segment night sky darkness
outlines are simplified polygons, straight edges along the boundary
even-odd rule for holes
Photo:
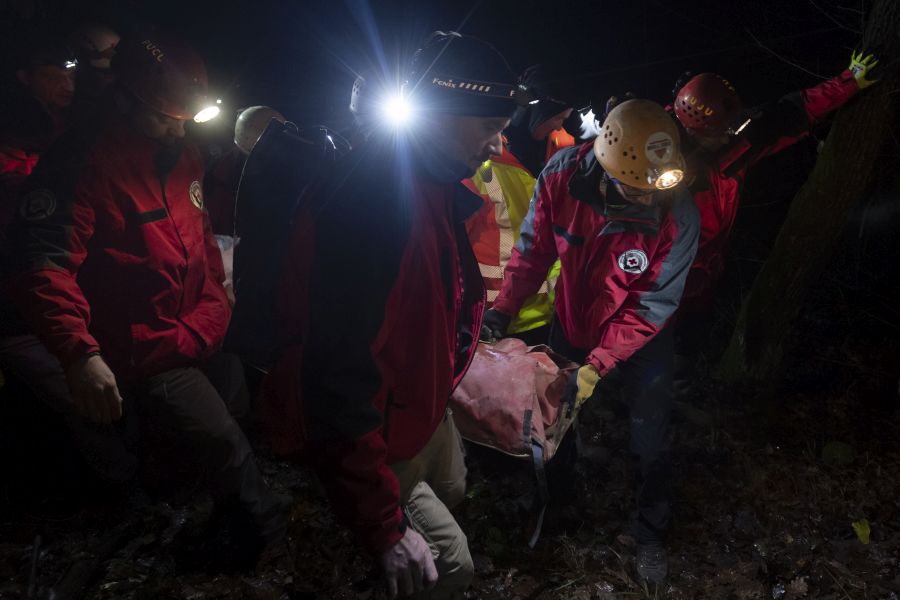
[[[354,71],[370,65],[380,51],[388,68],[395,71],[432,29],[454,29],[482,37],[498,46],[516,72],[540,60],[563,61],[574,74],[582,96],[600,98],[627,90],[662,102],[669,100],[673,83],[685,69],[717,71],[732,80],[747,103],[753,104],[817,82],[818,78],[775,57],[773,52],[811,72],[831,77],[846,66],[860,26],[860,15],[845,8],[860,1],[811,0],[687,1],[638,0],[626,1],[592,0],[459,0],[452,2],[401,0],[355,0],[299,1],[282,0],[190,1],[160,0],[153,2],[103,0],[65,3],[55,11],[75,17],[93,15],[124,32],[146,22],[176,29],[202,52],[210,67],[212,82],[229,107],[269,103],[299,122],[322,122],[339,127],[349,121],[346,109]],[[754,36],[772,50],[763,49],[753,40]]]
[[[738,2],[699,0],[668,2],[661,0],[462,0],[438,2],[431,0],[80,0],[43,0],[49,14],[65,29],[84,19],[108,23],[124,34],[154,25],[173,30],[193,44],[207,60],[213,94],[222,98],[226,115],[191,132],[197,143],[231,144],[234,110],[242,106],[269,104],[303,126],[322,124],[341,131],[353,124],[348,109],[351,86],[356,72],[376,65],[391,79],[399,80],[401,68],[428,33],[436,29],[455,29],[493,42],[517,72],[538,61],[564,64],[583,103],[627,91],[667,104],[675,81],[685,70],[718,72],[733,82],[746,105],[756,105],[815,84],[844,70],[857,42],[868,3],[863,0],[742,0]],[[808,174],[827,125],[816,129],[813,136],[757,166],[748,177],[734,234],[732,264],[728,271],[736,301],[747,290],[761,261],[768,253],[790,200]]]

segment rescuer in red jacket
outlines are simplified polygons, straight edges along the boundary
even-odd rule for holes
[[[667,323],[678,306],[690,264],[695,256],[700,221],[686,186],[678,185],[685,172],[676,124],[661,106],[647,100],[628,100],[610,110],[595,141],[558,152],[540,174],[532,204],[507,267],[500,295],[485,316],[485,337],[500,338],[526,298],[541,286],[548,269],[558,258],[562,267],[556,284],[555,315],[550,332],[550,347],[584,366],[573,374],[568,393],[577,406],[592,396],[599,380],[615,369],[620,371],[631,422],[631,450],[640,457],[641,481],[637,495],[636,533],[638,574],[651,582],[660,583],[667,571],[664,537],[670,523],[671,467],[665,441],[672,404],[672,335]]]
[[[192,463],[219,502],[238,505],[251,516],[256,528],[255,544],[274,542],[284,535],[284,516],[262,478],[249,443],[230,412],[246,409],[247,393],[236,361],[217,353],[230,319],[230,308],[222,283],[222,264],[204,207],[202,191],[203,172],[198,150],[184,139],[186,121],[199,115],[207,81],[203,60],[191,49],[174,40],[153,34],[121,43],[114,64],[118,77],[114,96],[115,108],[89,133],[72,130],[42,160],[22,198],[13,237],[15,268],[12,287],[17,303],[44,345],[55,355],[64,370],[74,407],[87,419],[106,426],[118,421],[124,411],[137,411],[146,442],[179,464]]]
[[[271,373],[267,422],[273,427],[273,449],[311,464],[322,482],[337,516],[351,528],[382,566],[392,595],[405,595],[433,586],[427,598],[461,598],[474,573],[467,540],[448,509],[464,499],[466,471],[459,438],[447,409],[449,396],[466,371],[474,353],[485,302],[484,285],[463,224],[483,203],[460,183],[491,156],[501,152],[501,134],[516,107],[517,79],[499,52],[480,39],[437,31],[414,57],[405,89],[414,117],[405,129],[394,132],[378,131],[340,160],[319,189],[302,200],[284,270],[279,316],[283,327],[284,351]]]
[[[748,170],[758,162],[806,138],[811,127],[855,96],[859,90],[874,82],[866,78],[877,63],[873,56],[854,55],[849,68],[837,76],[810,88],[790,94],[777,101],[749,111],[745,110],[734,87],[719,75],[705,73],[694,76],[681,86],[677,84],[673,110],[693,149],[686,152],[691,190],[701,216],[701,231],[697,255],[690,270],[679,315],[678,340],[680,386],[688,384],[695,358],[705,342],[711,316],[712,295],[724,269],[725,253],[740,201],[740,195]]]

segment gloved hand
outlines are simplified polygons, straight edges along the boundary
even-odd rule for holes
[[[573,409],[577,411],[581,406],[593,393],[596,386],[599,382],[601,377],[597,369],[592,365],[588,364],[581,367],[570,375],[564,398],[569,402]]]
[[[433,588],[438,578],[433,556],[429,547],[422,536],[411,527],[407,528],[401,540],[381,555],[381,562],[386,579],[390,598],[404,597]]]
[[[856,80],[860,89],[863,89],[879,80],[867,78],[872,75],[873,70],[879,64],[877,59],[872,53],[864,56],[862,52],[853,52],[851,56],[851,62],[848,68],[851,72]]]
[[[114,375],[106,363],[100,355],[92,354],[67,367],[66,378],[77,411],[84,417],[96,423],[110,424],[122,417],[122,398]]]
[[[493,309],[485,311],[479,338],[481,341],[492,342],[501,339],[506,336],[507,330],[512,319],[512,317]]]
[[[604,108],[604,120],[615,107],[620,104],[627,101],[635,99],[635,95],[631,92],[625,92],[623,96],[620,97],[616,96],[610,96],[606,101]]]

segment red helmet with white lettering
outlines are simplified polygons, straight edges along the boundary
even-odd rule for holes
[[[731,83],[720,76],[712,73],[702,73],[691,78],[677,93],[674,105],[675,115],[683,126],[691,133],[703,136],[712,136],[725,134],[742,108],[742,103]]]
[[[161,34],[150,34],[122,40],[113,59],[113,68],[116,73],[117,81],[140,101],[155,111],[170,117],[183,120],[192,119],[204,108],[207,94],[207,72],[203,61],[199,54],[182,42]]]

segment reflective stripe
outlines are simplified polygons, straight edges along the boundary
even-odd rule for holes
[[[487,299],[491,304],[496,299],[502,286],[505,268],[511,256],[511,252],[514,245],[515,237],[510,218],[508,204],[498,180],[493,174],[490,165],[480,172],[486,193],[494,205],[494,214],[499,233],[499,257],[500,265],[492,265],[479,262],[479,268],[487,289]],[[538,293],[546,294],[550,288],[545,281]]]

